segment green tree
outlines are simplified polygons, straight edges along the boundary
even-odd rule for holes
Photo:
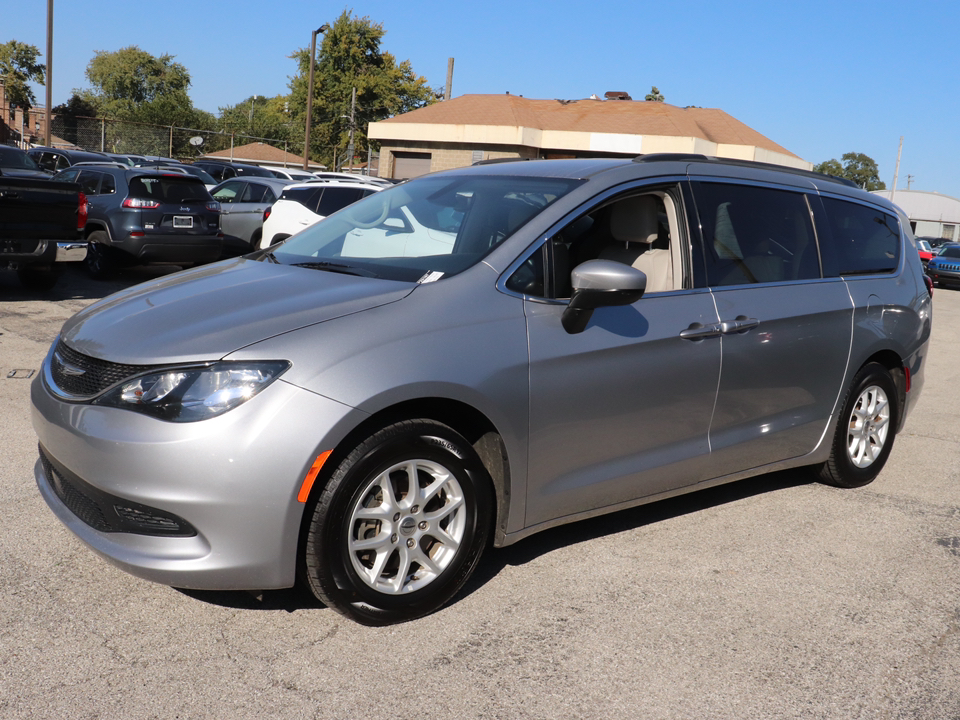
[[[291,121],[288,109],[289,101],[282,95],[271,98],[260,95],[254,95],[235,105],[219,108],[219,116],[216,123],[217,129],[225,133],[233,133],[255,137],[281,141],[291,139],[290,131]]]
[[[357,18],[345,10],[323,36],[316,60],[310,158],[332,166],[336,155],[347,148],[350,129],[351,101],[353,87],[357,91],[354,127],[355,155],[365,157],[367,146],[366,129],[369,123],[385,119],[435,102],[437,94],[424,77],[415,74],[409,61],[397,62],[393,55],[380,49],[385,32],[383,27],[366,17]],[[298,64],[299,72],[290,82],[291,92],[288,99],[293,131],[303,138],[306,118],[306,101],[310,59],[309,49],[301,49],[290,55]]]
[[[29,83],[43,84],[45,80],[44,65],[38,62],[40,51],[35,46],[12,40],[6,43],[0,44],[0,76],[5,84],[7,101],[25,109],[32,108],[37,101]]]
[[[656,86],[652,86],[651,90],[652,91],[645,96],[645,101],[662,102],[666,101],[664,97]]]
[[[138,119],[143,113],[143,107],[163,101],[162,107],[169,108],[179,105],[192,110],[192,104],[187,93],[190,83],[190,74],[182,64],[174,62],[171,55],[154,56],[132,45],[114,52],[96,51],[86,70],[86,76],[93,88],[80,94],[96,107],[100,115],[118,119]],[[147,111],[147,115],[156,115],[156,112]],[[171,121],[160,124],[176,124]]]
[[[52,132],[59,137],[72,143],[81,144],[81,139],[79,131],[86,119],[96,117],[96,108],[89,102],[74,92],[66,103],[54,107],[51,113],[53,118],[52,127]]]
[[[885,183],[879,180],[877,163],[870,157],[862,153],[847,152],[842,157],[842,163],[835,159],[824,161],[814,166],[814,171],[847,179],[853,182],[862,188],[869,191],[886,189]]]

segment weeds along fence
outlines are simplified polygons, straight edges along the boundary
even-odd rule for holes
[[[51,133],[66,143],[86,150],[159,156],[188,160],[203,155],[255,142],[263,142],[296,155],[301,155],[303,142],[292,142],[278,138],[267,138],[237,133],[229,133],[173,126],[164,126],[97,118],[56,116],[52,119]],[[201,144],[194,138],[202,138]]]

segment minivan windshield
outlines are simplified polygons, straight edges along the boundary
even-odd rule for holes
[[[532,218],[579,184],[579,180],[517,176],[453,175],[423,177],[368,196],[293,236],[262,259],[284,264],[403,281],[431,281],[459,273],[473,265]]]

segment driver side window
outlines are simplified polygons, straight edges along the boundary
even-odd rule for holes
[[[558,299],[569,298],[572,292],[570,271],[587,260],[603,259],[622,263],[642,270],[647,276],[647,294],[685,288],[684,275],[685,260],[678,230],[677,194],[669,189],[656,189],[616,197],[580,216],[549,238],[507,281],[507,288],[526,295]]]

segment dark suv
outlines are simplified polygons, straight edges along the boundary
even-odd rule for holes
[[[30,149],[27,153],[36,163],[42,169],[52,173],[63,170],[77,163],[82,162],[115,161],[115,159],[101,152],[47,147],[37,147]]]
[[[222,251],[223,235],[220,229],[220,207],[198,177],[139,168],[128,169],[107,164],[72,168],[58,173],[53,180],[78,183],[89,200],[89,215],[86,227],[88,246],[86,265],[93,277],[104,277],[119,266],[159,262],[186,264],[211,262],[218,259]]]

